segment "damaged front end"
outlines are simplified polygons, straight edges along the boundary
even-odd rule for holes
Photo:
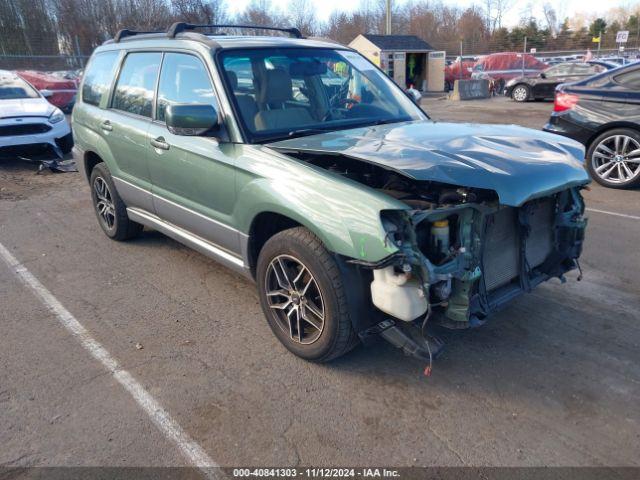
[[[438,339],[428,335],[426,329],[427,322],[451,329],[463,329],[482,325],[489,315],[522,293],[528,292],[542,282],[554,277],[564,280],[564,273],[579,267],[578,259],[581,253],[587,220],[584,216],[584,204],[580,191],[585,185],[570,186],[558,189],[553,193],[535,197],[517,206],[503,205],[497,192],[489,189],[465,187],[430,181],[420,181],[370,163],[335,155],[288,151],[291,155],[374,189],[406,204],[408,208],[403,210],[384,210],[379,215],[386,234],[384,243],[396,249],[395,253],[379,261],[371,262],[361,259],[348,259],[348,263],[369,274],[365,277],[370,284],[370,299],[375,307],[372,326],[360,332],[361,338],[379,334],[409,355],[428,360],[443,346]]]
[[[406,321],[412,321],[411,315],[404,315],[406,308],[398,310],[387,303],[382,291],[395,298],[398,291],[412,285],[411,281],[398,282],[399,278],[412,277],[421,288],[421,295],[413,295],[411,304],[421,305],[410,312],[423,314],[430,310],[431,320],[447,328],[460,329],[481,325],[489,315],[523,292],[527,292],[542,282],[554,277],[564,280],[565,272],[579,267],[578,258],[581,252],[587,220],[583,217],[584,205],[577,186],[549,196],[532,200],[519,207],[502,206],[496,200],[480,201],[477,194],[466,189],[448,190],[445,195],[446,201],[427,208],[408,211],[385,211],[382,215],[388,238],[399,249],[394,262],[384,266],[384,275],[375,270],[372,286],[372,298],[374,305],[388,314]]]

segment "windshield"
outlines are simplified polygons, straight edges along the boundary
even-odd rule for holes
[[[253,143],[310,134],[324,131],[387,123],[426,119],[425,115],[388,77],[360,55],[352,51],[309,48],[283,48],[279,49],[262,49],[230,50],[221,52],[221,61],[228,90],[232,94],[242,125]]]
[[[0,100],[34,98],[38,98],[39,96],[38,92],[26,82],[19,77],[13,74],[5,75],[7,74],[0,74]]]

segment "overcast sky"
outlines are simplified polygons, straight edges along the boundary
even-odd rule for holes
[[[637,1],[623,0],[551,0],[550,2],[556,10],[559,18],[570,17],[576,13],[602,14],[612,7],[635,4]],[[533,5],[533,14],[542,19],[542,6],[547,0],[514,0],[504,22],[506,26],[512,26],[517,24],[528,5]],[[357,7],[357,0],[315,0],[308,0],[315,6],[318,17],[322,20],[326,20],[334,9],[353,9]],[[449,5],[455,5],[466,7],[474,4],[483,5],[485,0],[449,0],[443,2]],[[228,2],[229,9],[235,12],[243,9],[251,0],[234,0]],[[289,0],[271,0],[274,6],[285,9]],[[393,0],[402,4],[405,0]]]

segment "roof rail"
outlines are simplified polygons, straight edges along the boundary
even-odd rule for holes
[[[137,31],[126,29],[120,29],[116,34],[113,40],[115,44],[116,43],[117,43],[124,38],[133,36],[141,34],[145,34],[162,33],[161,31]]]
[[[201,28],[228,28],[249,29],[253,29],[277,31],[288,33],[291,37],[300,38],[304,38],[299,29],[293,27],[289,28],[271,27],[255,25],[244,25],[222,24],[193,24],[182,22],[175,22],[167,31],[167,36],[170,38],[174,38],[178,33]]]

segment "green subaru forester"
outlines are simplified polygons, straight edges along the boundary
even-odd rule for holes
[[[177,22],[166,32],[143,34],[126,30],[96,49],[88,65],[72,117],[77,159],[89,182],[99,224],[110,239],[125,240],[140,234],[144,226],[156,229],[254,280],[267,321],[280,341],[293,353],[309,360],[326,361],[344,354],[359,343],[380,335],[409,354],[429,360],[441,344],[429,332],[431,323],[458,330],[481,325],[492,312],[544,281],[578,267],[586,223],[580,190],[588,183],[582,146],[569,139],[515,126],[435,123],[372,62],[341,44],[302,38],[295,29],[279,29],[290,37],[222,35],[222,26],[198,26]]]

